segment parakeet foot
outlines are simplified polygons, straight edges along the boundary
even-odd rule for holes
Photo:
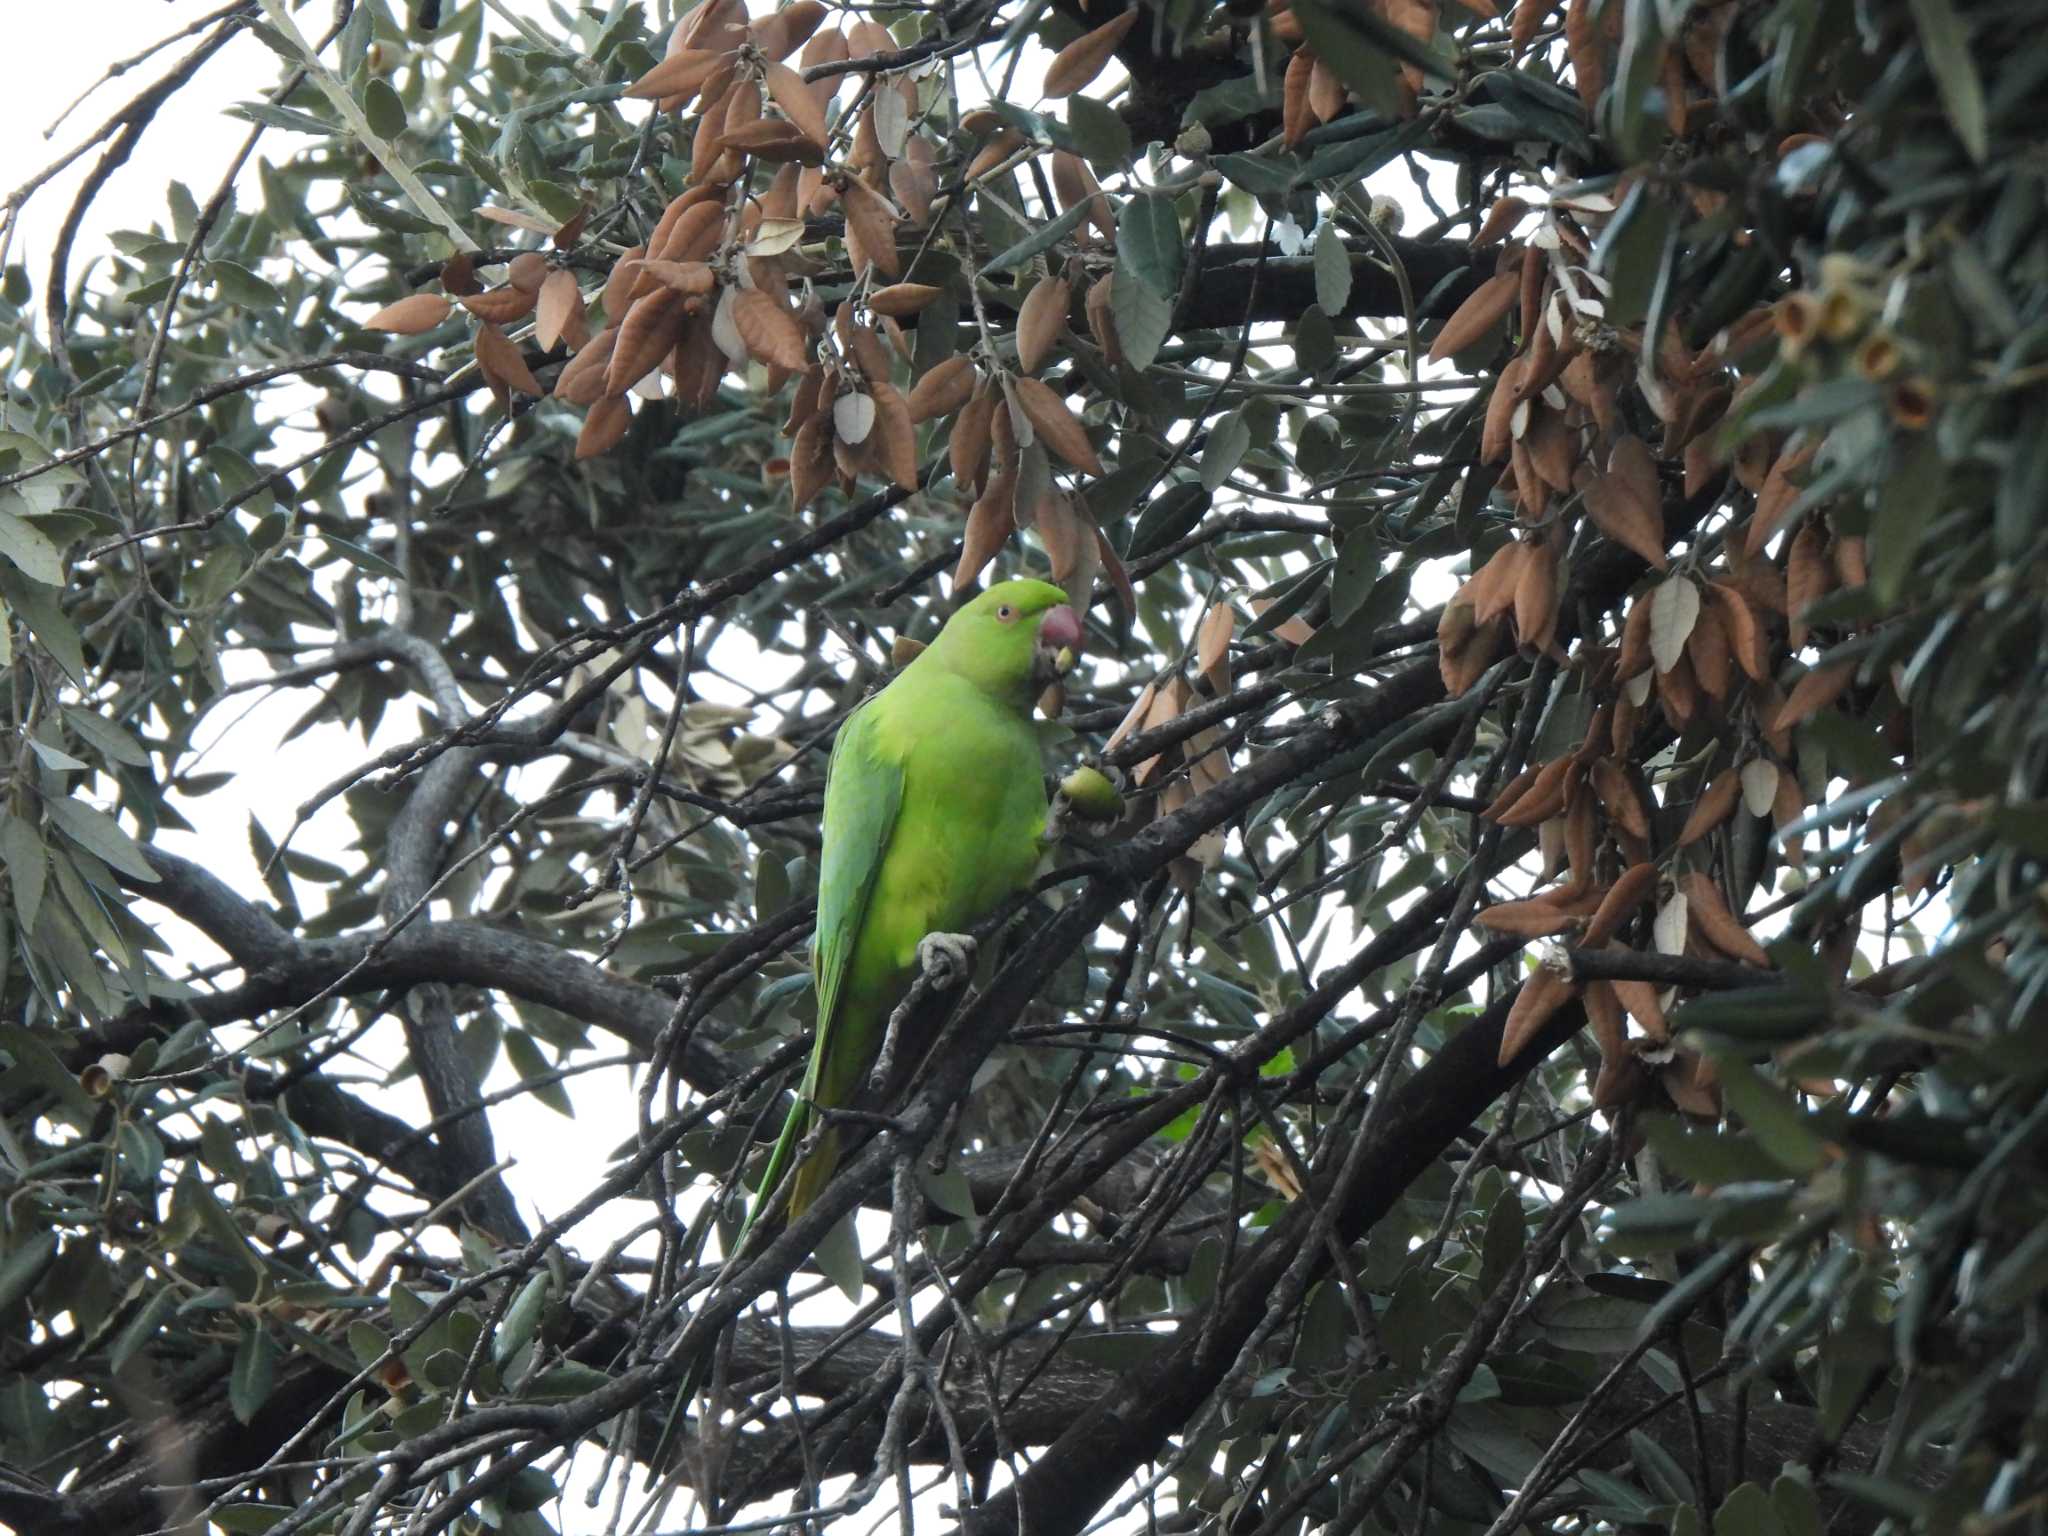
[[[931,987],[940,991],[952,991],[965,983],[973,974],[977,953],[977,943],[971,935],[934,932],[926,935],[918,944],[917,955],[920,969]]]

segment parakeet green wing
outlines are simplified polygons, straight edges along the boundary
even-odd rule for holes
[[[809,1107],[832,1063],[837,1033],[838,1002],[851,960],[902,805],[904,770],[886,751],[877,728],[878,714],[871,700],[859,707],[840,729],[831,755],[823,822],[823,844],[813,961],[817,1003],[816,1039],[798,1102],[793,1106],[761,1177],[740,1236],[742,1241],[776,1196],[796,1149],[809,1127]]]

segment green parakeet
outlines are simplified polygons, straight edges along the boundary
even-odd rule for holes
[[[809,1206],[837,1166],[840,1133],[826,1124],[794,1172],[789,1167],[815,1122],[812,1106],[841,1107],[856,1099],[876,1061],[891,1016],[916,978],[926,937],[961,933],[1028,884],[1044,848],[1049,809],[1031,711],[1038,693],[1064,670],[1082,639],[1081,623],[1059,587],[1031,579],[993,585],[954,614],[929,646],[848,718],[837,736],[828,770],[813,971],[817,1001],[817,1036],[802,1089],[766,1166],[740,1240],[775,1203],[786,1175],[791,1180],[786,1215],[795,1218]],[[913,1065],[926,1042],[899,1042],[896,1059]]]

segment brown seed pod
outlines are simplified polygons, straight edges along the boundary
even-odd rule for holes
[[[943,295],[944,289],[934,285],[906,282],[891,285],[874,290],[868,295],[868,308],[875,314],[896,319],[915,315]]]

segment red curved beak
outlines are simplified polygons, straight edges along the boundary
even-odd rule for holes
[[[1039,630],[1039,643],[1052,650],[1071,649],[1079,651],[1083,640],[1082,624],[1075,610],[1070,606],[1062,604],[1047,610],[1042,618]]]

